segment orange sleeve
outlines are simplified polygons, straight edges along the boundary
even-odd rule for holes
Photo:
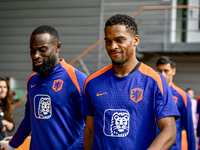
[[[30,76],[29,77],[27,81],[27,84],[29,82],[30,78],[36,74],[38,73],[36,72],[35,72]]]
[[[112,68],[113,65],[111,63],[110,65],[105,67],[98,71],[90,75],[86,80],[84,86],[84,94],[85,92],[85,88],[88,82],[94,78],[102,74],[108,70]]]
[[[72,82],[74,83],[80,94],[81,94],[81,90],[76,76],[74,67],[69,64],[68,64],[63,60],[65,59],[60,59],[61,65],[62,63],[63,69],[64,67],[67,72],[68,72],[70,79],[71,77]]]
[[[163,95],[163,89],[162,80],[159,74],[160,73],[158,73],[152,69],[152,68],[148,66],[143,63],[140,64],[142,65],[138,68],[140,72],[151,77],[156,81],[157,81],[159,87]]]
[[[184,101],[185,107],[187,107],[187,96],[185,92],[174,84],[175,83],[172,83],[172,87],[182,96]]]

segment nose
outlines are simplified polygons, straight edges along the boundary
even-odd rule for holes
[[[161,73],[165,78],[166,76],[166,75],[164,71],[161,71]]]
[[[32,59],[38,59],[40,56],[41,58],[41,56],[40,52],[36,50],[37,51],[31,52],[31,55]]]
[[[111,41],[110,48],[112,50],[114,50],[118,48],[118,44],[114,41],[112,43]]]

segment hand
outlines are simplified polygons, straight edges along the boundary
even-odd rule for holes
[[[6,127],[4,125],[1,131],[3,131],[1,132],[6,131]]]
[[[4,126],[6,125],[8,121],[4,119],[3,118],[2,123]]]
[[[0,150],[14,150],[14,148],[9,145],[9,141],[0,141],[0,144],[3,148]]]
[[[13,123],[8,121],[4,119],[3,118],[2,123],[2,124],[5,126],[6,130],[11,131],[13,128],[14,124]]]

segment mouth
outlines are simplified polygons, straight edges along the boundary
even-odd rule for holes
[[[38,66],[42,65],[43,61],[33,61],[34,66]]]
[[[110,54],[112,56],[116,56],[121,54],[123,52],[119,51],[110,51],[109,55]]]

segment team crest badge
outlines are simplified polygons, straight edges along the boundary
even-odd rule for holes
[[[61,90],[63,85],[63,80],[59,79],[55,80],[54,80],[52,88],[55,92],[57,92]]]
[[[178,100],[178,98],[176,96],[173,96],[173,97],[175,101],[176,104]]]
[[[143,90],[139,88],[136,88],[131,90],[130,99],[136,103],[142,100],[143,98]]]

